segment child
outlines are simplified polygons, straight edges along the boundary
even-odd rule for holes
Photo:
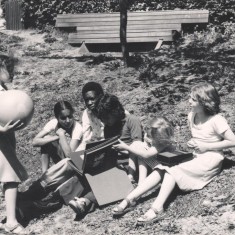
[[[138,142],[142,141],[142,127],[139,119],[136,117],[127,113],[117,97],[110,94],[106,93],[97,101],[95,106],[96,106],[95,110],[97,117],[101,120],[104,125],[103,132],[105,138],[110,138],[119,135],[123,138],[127,138],[129,143]],[[85,184],[84,183],[85,189],[83,194],[76,197],[69,201],[69,205],[79,216],[83,216],[87,213],[93,211],[97,205],[96,199],[93,193],[90,189],[89,185]],[[122,156],[115,152],[116,151],[111,150],[111,153],[107,153],[99,164],[98,168],[103,170],[108,169],[120,163],[120,161],[125,162],[129,161],[128,156]],[[96,169],[91,169],[89,173],[91,173]]]
[[[158,196],[149,210],[143,216],[138,219],[138,223],[147,223],[159,220],[164,218],[164,204],[173,190],[176,184],[177,184],[179,188],[186,191],[197,190],[201,189],[205,186],[220,172],[222,164],[224,158],[221,150],[225,148],[234,147],[235,145],[235,136],[226,121],[219,113],[220,98],[216,89],[210,83],[203,83],[197,85],[192,88],[189,101],[190,106],[192,110],[188,116],[189,125],[192,133],[192,138],[188,143],[189,146],[194,149],[194,158],[187,162],[182,163],[173,167],[164,167],[160,164],[158,169],[165,169],[166,172]]]
[[[33,141],[33,146],[41,147],[42,159],[42,168],[43,174],[47,170],[49,166],[49,161],[51,157],[55,164],[64,158],[69,157],[69,154],[77,149],[81,141],[82,137],[82,128],[80,124],[76,121],[75,121],[73,116],[74,110],[71,104],[67,101],[60,101],[55,104],[54,108],[54,112],[55,118],[49,121],[44,127],[36,136]]]
[[[104,126],[100,119],[97,118],[97,115],[95,109],[95,105],[98,100],[104,93],[102,86],[99,83],[91,81],[92,82],[88,82],[83,86],[82,91],[82,96],[84,100],[86,107],[86,108],[83,113],[82,118],[83,138],[81,146],[78,148],[83,149],[85,149],[87,143],[88,143],[104,139],[104,134],[103,132]]]
[[[16,204],[17,192],[18,184],[22,181],[27,179],[27,173],[22,165],[19,161],[16,156],[16,143],[14,131],[22,124],[19,120],[14,123],[10,121],[5,125],[0,125],[0,181],[3,185],[6,203],[6,213],[7,215],[6,224],[0,223],[0,228],[12,233],[17,234],[25,234],[25,230],[18,222],[16,218]],[[5,56],[3,61],[0,56],[0,92],[4,92],[7,88],[4,84],[12,81],[12,77],[9,73],[13,72],[14,62],[13,58]],[[8,69],[5,63],[6,59],[10,63],[11,69]]]
[[[113,146],[116,150],[126,150],[138,156],[142,162],[148,162],[148,158],[155,156],[159,153],[163,151],[171,151],[175,149],[174,145],[172,143],[173,132],[173,128],[170,122],[166,118],[162,117],[158,117],[151,120],[150,125],[151,140],[152,140],[151,146],[147,148],[144,147],[145,143],[141,142],[137,144],[133,144],[129,146],[124,143],[125,142],[119,141],[121,143]],[[137,188],[132,191],[118,206],[113,209],[113,216],[121,216],[132,209],[136,203],[135,204],[135,200],[141,196],[141,195],[160,183],[162,176],[161,170],[156,169],[145,179],[139,184]],[[148,134],[148,129],[147,132]]]

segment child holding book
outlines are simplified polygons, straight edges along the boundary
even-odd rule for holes
[[[148,148],[144,147],[145,143],[144,142],[134,143],[132,145],[128,145],[121,141],[119,144],[113,146],[114,149],[120,150],[126,150],[131,153],[135,154],[141,161],[145,162],[145,165],[150,165],[151,167],[152,158],[155,158],[157,154],[163,151],[171,151],[175,150],[175,146],[172,144],[173,132],[173,128],[170,122],[166,118],[162,117],[157,117],[152,119],[150,123],[151,132],[152,146]],[[118,206],[113,209],[113,216],[119,216],[123,215],[127,212],[134,208],[136,199],[146,192],[160,183],[163,175],[162,170],[155,169],[149,176],[138,185],[138,187],[133,190]]]

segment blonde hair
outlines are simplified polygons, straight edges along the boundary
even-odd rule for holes
[[[171,123],[167,118],[163,117],[155,117],[157,118],[153,118],[150,122],[151,132],[152,139],[158,139],[167,140],[171,141],[174,134],[174,132],[173,127]]]

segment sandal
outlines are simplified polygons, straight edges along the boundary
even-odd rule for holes
[[[10,227],[5,224],[4,227],[5,231],[9,233],[16,234],[28,234],[23,226],[18,223],[14,226],[12,227]]]
[[[137,219],[137,224],[147,224],[151,223],[164,219],[166,215],[165,216],[164,210],[158,211],[154,208],[152,206],[149,210],[149,211],[146,212],[145,215],[142,216]],[[154,217],[147,215],[147,214],[151,209],[154,213],[155,214]]]
[[[0,230],[4,230],[5,228],[5,224],[4,224],[0,222]]]
[[[114,217],[117,216],[122,216],[126,214],[127,212],[131,211],[135,208],[137,204],[136,200],[130,200],[127,198],[125,198],[124,201],[126,201],[127,204],[125,208],[123,208],[120,206],[119,205],[112,210],[112,213]]]
[[[80,198],[76,197],[67,204],[73,209],[76,214],[81,215],[85,214],[87,211],[87,206],[86,202],[84,198]]]

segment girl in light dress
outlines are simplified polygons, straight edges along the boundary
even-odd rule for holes
[[[0,229],[4,229],[6,232],[10,232],[14,234],[26,234],[26,230],[19,224],[16,218],[16,204],[18,184],[22,181],[26,180],[28,176],[26,171],[20,162],[17,158],[16,153],[16,142],[15,135],[14,131],[22,125],[21,121],[19,120],[14,123],[11,121],[4,125],[0,124],[0,181],[3,186],[3,191],[5,196],[6,208],[6,223],[4,224],[0,223]],[[12,81],[14,69],[14,59],[12,56],[0,55],[0,92],[6,92],[7,88],[4,83],[9,83]],[[8,61],[8,64],[6,65],[5,61]]]
[[[191,140],[188,141],[188,146],[193,149],[194,157],[192,160],[170,167],[159,164],[154,172],[139,186],[139,191],[135,190],[129,194],[125,200],[119,205],[123,210],[127,210],[135,205],[136,199],[146,192],[151,188],[155,187],[160,181],[160,176],[164,175],[160,190],[158,195],[151,207],[144,215],[137,219],[137,222],[141,224],[148,223],[162,219],[165,217],[164,208],[164,204],[172,192],[176,184],[177,184],[180,189],[186,191],[199,190],[206,186],[221,170],[224,157],[222,151],[223,149],[233,147],[235,146],[235,136],[224,117],[219,114],[220,98],[217,91],[214,86],[208,83],[202,83],[192,87],[189,102],[191,110],[188,116],[188,121],[192,136]],[[155,178],[150,183],[151,175],[155,173]]]

